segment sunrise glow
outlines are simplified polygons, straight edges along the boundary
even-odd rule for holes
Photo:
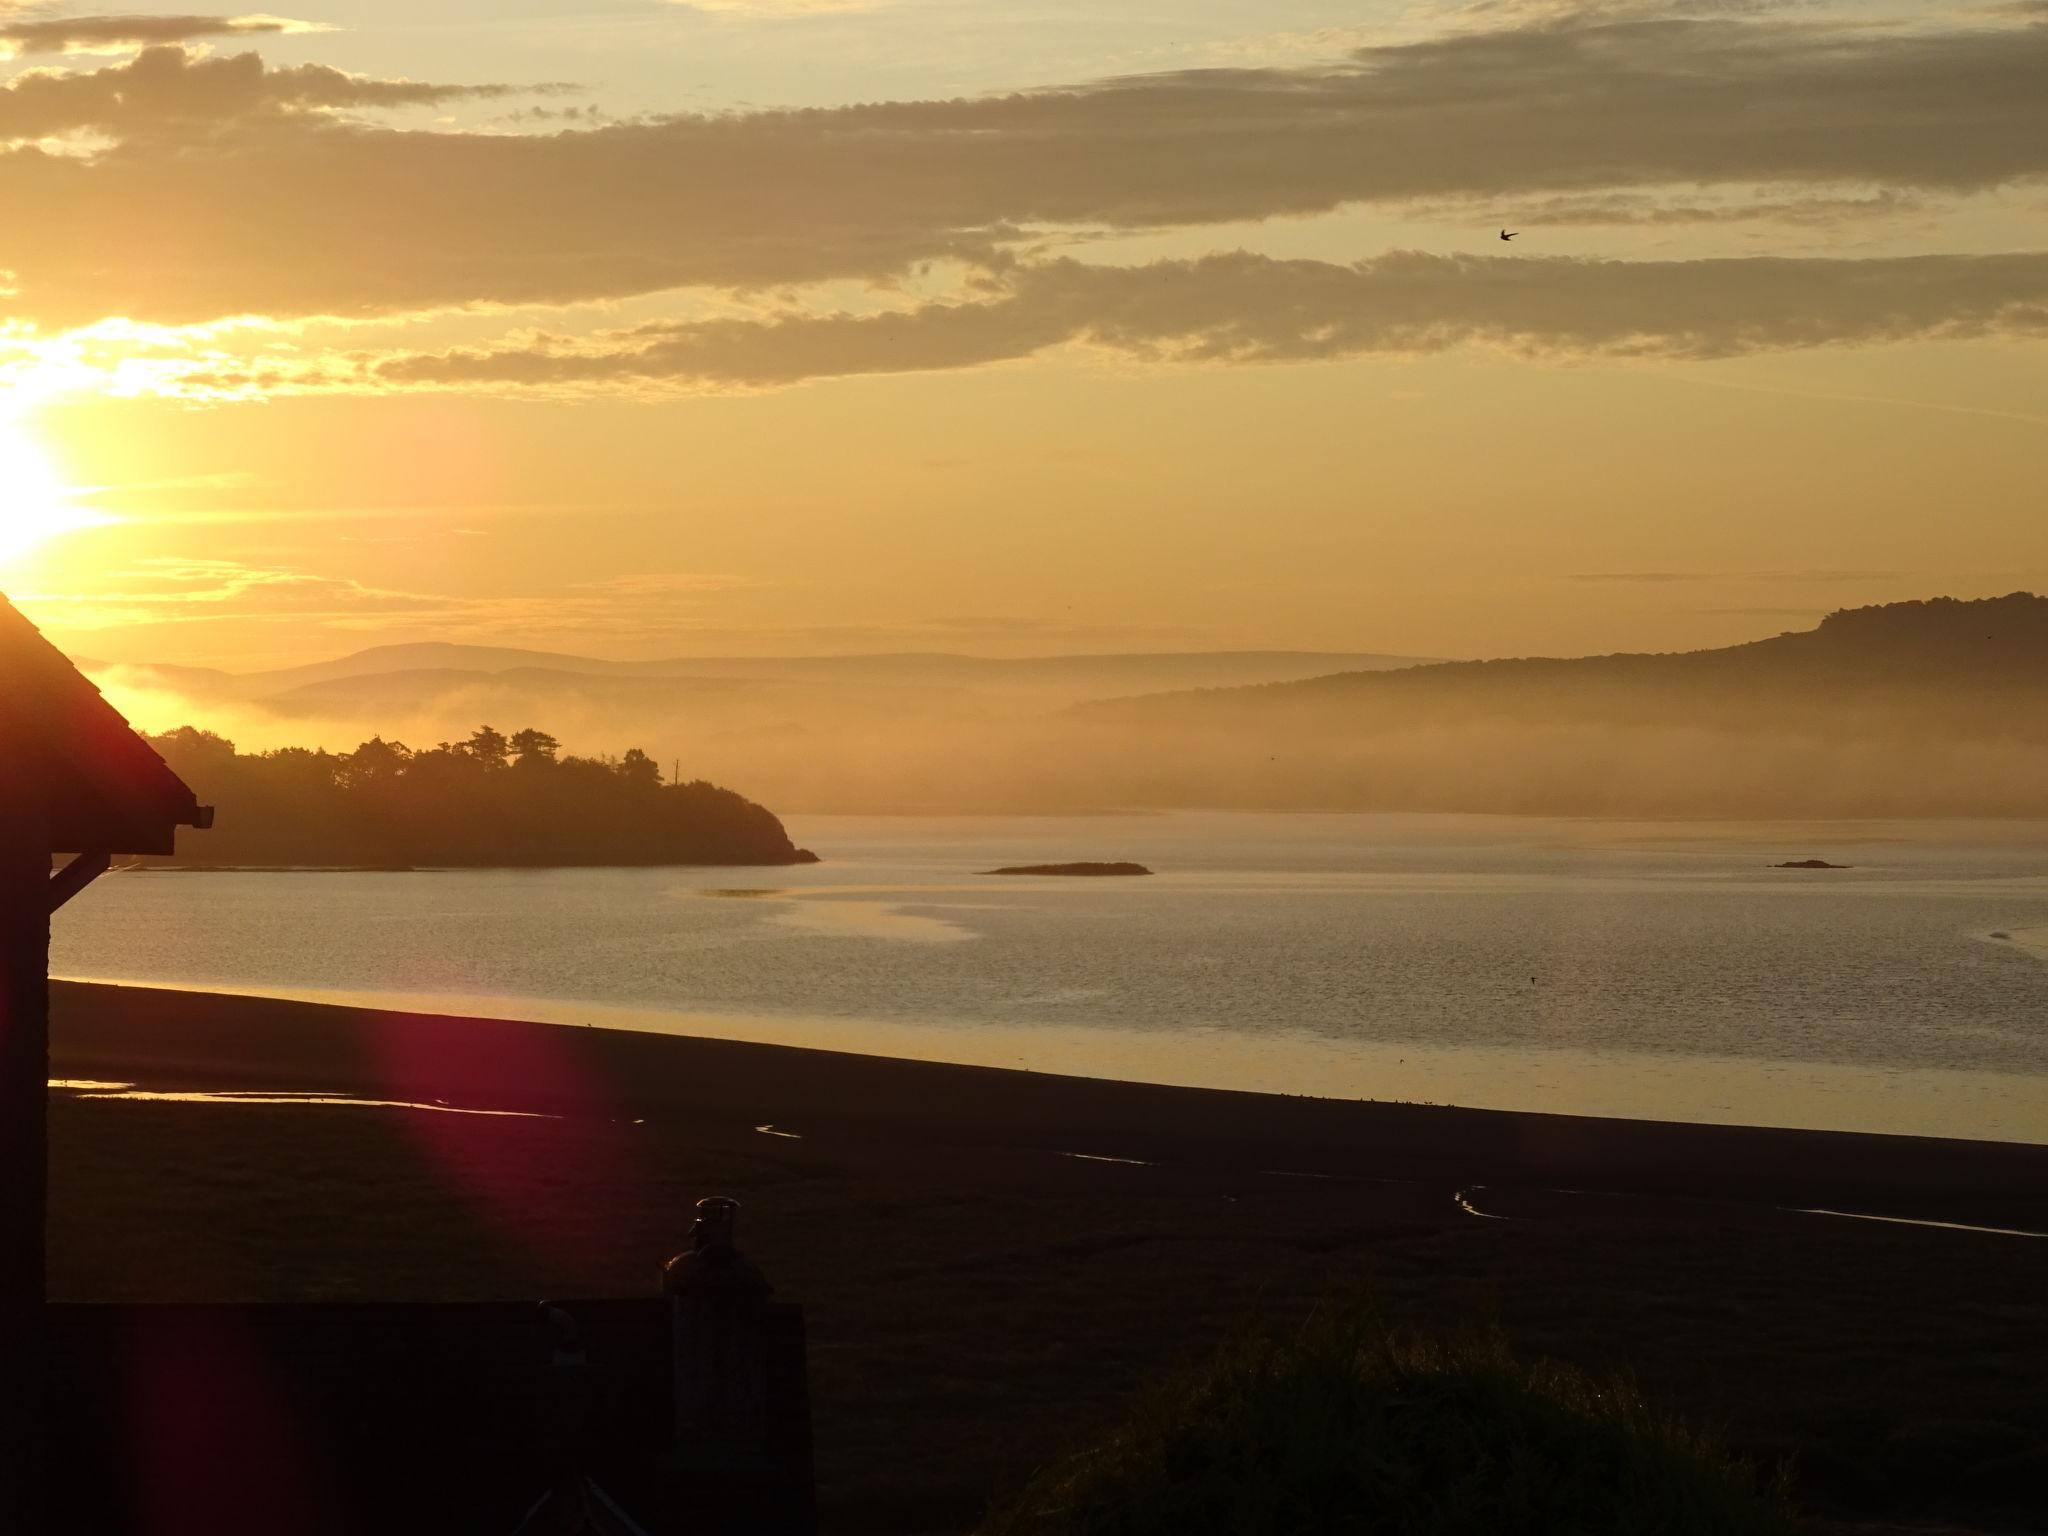
[[[1401,1533],[2043,1531],[2048,1516],[2048,0],[327,0],[216,9],[180,0],[0,0],[0,1534],[600,1532],[610,1536],[1343,1536]]]
[[[106,522],[105,516],[74,504],[71,494],[34,440],[18,426],[0,422],[0,564],[13,561],[59,535]]]

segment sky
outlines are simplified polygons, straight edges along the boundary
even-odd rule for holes
[[[622,657],[944,650],[994,655],[1289,647],[1449,656],[1689,649],[1805,627],[1835,607],[2048,586],[2048,3],[1831,0],[1099,0],[1061,5],[950,0],[319,1],[280,15],[0,4],[0,586],[74,655],[258,670],[393,641],[448,640]]]

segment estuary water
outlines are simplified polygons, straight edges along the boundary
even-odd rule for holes
[[[735,1038],[1057,1072],[1309,1095],[2048,1142],[2048,824],[1868,823],[1745,826],[1431,816],[1196,814],[1078,818],[787,818],[792,836],[827,861],[799,869],[114,873],[57,915],[52,970],[63,976]],[[1081,859],[1143,861],[1155,875],[1123,879],[989,876],[997,865]],[[1813,857],[1848,869],[1777,869]]]

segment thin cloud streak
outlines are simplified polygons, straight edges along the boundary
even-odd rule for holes
[[[1816,194],[1785,198],[1753,198],[1724,201],[1680,201],[1647,193],[1611,193],[1517,201],[1512,215],[1517,223],[1553,228],[1581,226],[1650,227],[1763,223],[1832,229],[1930,213],[1929,199],[1896,190],[1881,190],[1868,195]],[[1401,210],[1408,217],[1442,222],[1485,223],[1495,210],[1492,203],[1466,199],[1415,204]]]
[[[1712,379],[1691,375],[1667,375],[1671,380],[1685,385],[1771,395],[1806,400],[1818,400],[1926,411],[2008,422],[2037,427],[2048,427],[2048,414],[1921,399],[1783,387],[1729,379]]]
[[[591,633],[619,636],[668,633],[695,621],[705,601],[758,583],[745,578],[707,573],[668,573],[569,584],[553,592],[483,598],[388,588],[295,566],[267,565],[221,558],[145,558],[104,575],[104,585],[88,593],[53,591],[16,593],[15,600],[42,621],[70,630],[117,630],[169,625],[258,624],[357,632],[407,625],[448,633],[483,634]]]
[[[0,141],[30,141],[86,132],[160,143],[182,141],[188,148],[229,127],[287,121],[349,109],[390,109],[567,89],[563,86],[451,85],[367,78],[319,64],[271,68],[254,52],[215,58],[174,45],[146,47],[132,62],[88,72],[33,69],[0,87]],[[39,152],[18,149],[5,160]]]
[[[1758,571],[1675,572],[1667,571],[1573,573],[1566,579],[1577,582],[1633,584],[1667,584],[1705,582],[1754,582],[1830,584],[1857,584],[1908,579],[1906,573],[1895,571],[1764,570]]]
[[[211,15],[133,15],[62,17],[0,23],[0,58],[42,55],[117,52],[148,46],[227,36],[302,34],[331,30],[324,24],[262,14],[239,16]]]

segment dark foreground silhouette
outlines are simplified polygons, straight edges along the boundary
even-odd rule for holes
[[[1152,875],[1153,871],[1140,863],[1127,862],[1078,862],[1008,866],[984,872],[991,875],[1008,876],[1069,876],[1124,877]]]
[[[1831,1210],[2048,1232],[2048,1147],[1605,1120],[1190,1090],[697,1039],[57,983],[53,1075],[160,1091],[249,1091],[246,1099],[164,1101],[53,1092],[52,1285],[69,1338],[65,1391],[105,1429],[73,1440],[101,1459],[123,1457],[143,1413],[173,1427],[184,1461],[133,1464],[138,1495],[189,1518],[146,1528],[200,1533],[512,1531],[538,1485],[517,1444],[533,1413],[520,1376],[548,1365],[534,1303],[552,1298],[584,1325],[592,1367],[616,1381],[620,1433],[659,1439],[671,1375],[659,1265],[707,1188],[744,1202],[743,1250],[806,1313],[821,1528],[838,1533],[968,1532],[997,1498],[1074,1452],[1110,1444],[1160,1382],[1261,1317],[1284,1339],[1325,1299],[1369,1291],[1390,1326],[1456,1330],[1497,1318],[1522,1360],[1560,1359],[1601,1380],[1624,1369],[1651,1405],[1703,1426],[1765,1476],[1789,1458],[1800,1513],[1988,1532],[2048,1529],[2048,1241],[1814,1213]],[[1502,1448],[1494,1409],[1544,1411],[1543,1400],[1472,1398],[1462,1390],[1416,1403],[1411,1429],[1465,1424],[1455,1445]],[[435,1105],[421,1110],[262,1102],[283,1090]],[[74,1480],[82,1504],[115,1496],[108,1483]],[[1341,1376],[1338,1401],[1373,1407]]]
[[[245,755],[220,736],[188,726],[150,739],[160,754],[221,813],[218,830],[179,859],[184,863],[352,867],[633,865],[781,865],[815,862],[815,855],[794,846],[776,815],[731,790],[701,781],[665,783],[659,765],[637,748],[616,759],[561,756],[555,738],[531,728],[506,737],[486,725],[464,742],[418,751],[377,737],[342,755],[296,747]]]

